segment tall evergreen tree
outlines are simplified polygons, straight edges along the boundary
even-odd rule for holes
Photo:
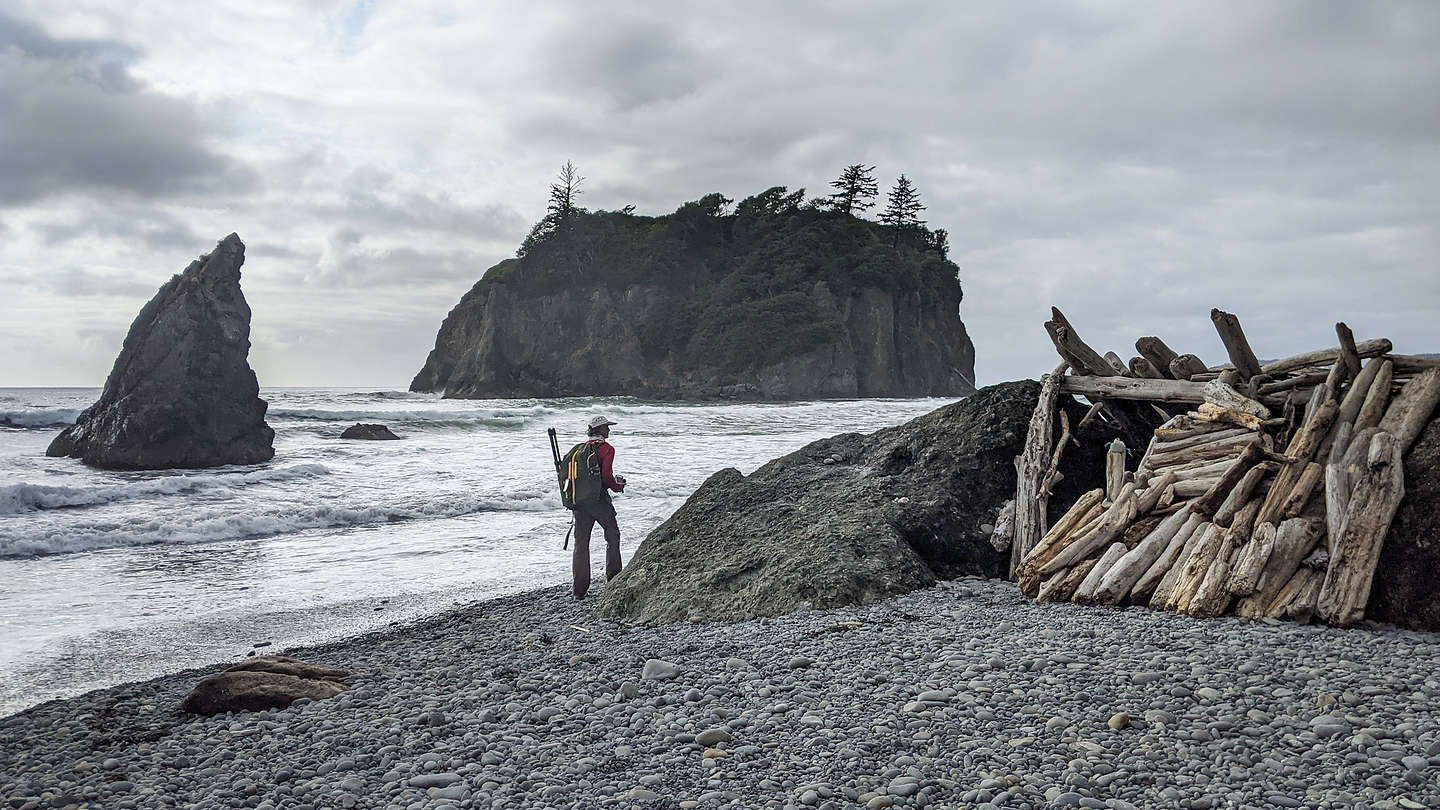
[[[879,215],[880,224],[891,227],[897,246],[902,233],[922,226],[925,222],[918,217],[919,212],[925,209],[913,184],[905,175],[901,174],[888,196],[886,209]]]
[[[567,160],[559,173],[557,183],[552,184],[548,212],[554,215],[558,224],[563,226],[577,207],[576,198],[582,193],[581,188],[584,179],[572,162]]]
[[[878,184],[873,174],[875,166],[866,167],[862,164],[855,164],[845,168],[840,177],[829,184],[838,190],[830,195],[830,207],[839,212],[857,214],[873,206],[873,199],[878,193]]]
[[[547,241],[566,227],[575,212],[581,210],[575,200],[582,192],[580,187],[584,179],[572,162],[567,160],[557,176],[557,182],[551,185],[549,201],[546,214],[535,225],[522,243],[517,255],[523,257],[537,244]]]

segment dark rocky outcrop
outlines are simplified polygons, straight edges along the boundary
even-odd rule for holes
[[[683,304],[674,294],[650,284],[615,287],[596,285],[533,296],[500,284],[474,288],[447,317],[425,366],[412,383],[411,391],[442,391],[446,397],[496,398],[622,395],[670,400],[851,398],[855,397],[967,395],[972,389],[974,348],[957,313],[959,301],[926,301],[917,294],[896,295],[879,289],[862,289],[840,300],[821,282],[809,293],[816,307],[845,326],[833,339],[794,356],[729,372],[718,363],[688,367],[671,351],[658,358],[646,355],[644,329]]]
[[[310,664],[285,656],[265,656],[250,659],[202,680],[183,700],[182,709],[187,712],[206,715],[237,711],[260,711],[287,707],[296,700],[303,698],[318,700],[329,698],[349,689],[341,680],[351,674],[345,670]]]
[[[358,423],[345,429],[340,435],[340,439],[373,440],[398,440],[400,437],[393,433],[386,425],[379,424]]]
[[[1365,615],[1369,619],[1421,630],[1440,631],[1440,419],[1432,419],[1405,457],[1405,494],[1383,546]]]
[[[666,622],[696,616],[713,621],[788,613],[804,603],[820,608],[870,602],[932,584],[938,579],[970,574],[994,577],[1007,574],[1008,552],[994,549],[988,535],[1003,503],[1014,495],[1013,461],[1022,448],[1040,385],[1026,381],[994,386],[903,425],[867,435],[849,433],[817,441],[746,476],[731,468],[716,473],[641,544],[628,567],[605,587],[598,607],[603,614],[649,622]],[[1061,468],[1067,479],[1054,500],[1064,504],[1103,479],[1101,443],[1114,433],[1099,431],[1082,437],[1082,448],[1068,450]]]
[[[250,311],[239,285],[245,246],[233,232],[218,244],[213,252],[201,257],[165,284],[134,320],[98,401],[86,410],[50,444],[46,455],[75,457],[92,466],[115,469],[165,469],[260,463],[273,458],[273,430],[265,423],[266,402],[259,398],[257,377],[248,365]]]
[[[899,396],[961,396],[973,391],[974,349],[959,315],[962,293],[955,266],[923,234],[897,246],[873,223],[835,212],[759,210],[751,198],[734,214],[679,212],[660,218],[614,213],[577,214],[568,231],[490,269],[443,320],[434,348],[410,388],[463,398],[627,395],[655,399],[788,399]]]

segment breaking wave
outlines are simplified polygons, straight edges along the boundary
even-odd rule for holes
[[[81,413],[81,409],[47,408],[37,408],[12,411],[0,411],[0,427],[24,429],[42,429],[63,428],[72,425]]]
[[[77,487],[29,484],[24,483],[0,487],[0,515],[46,510],[92,506],[155,496],[173,495],[204,490],[233,489],[258,483],[279,482],[320,476],[332,472],[324,464],[308,463],[281,468],[256,470],[242,473],[222,474],[177,475],[108,486]]]
[[[453,410],[346,410],[283,408],[270,409],[268,418],[318,422],[352,423],[357,422],[378,422],[392,425],[407,424],[418,427],[468,426],[504,428],[524,427],[535,418],[555,413],[554,409],[538,406],[528,408],[504,409],[488,409],[475,411]]]
[[[309,506],[296,504],[271,512],[239,514],[226,507],[187,511],[184,517],[174,515],[159,519],[134,518],[65,526],[20,537],[0,536],[0,559],[45,556],[122,547],[158,545],[188,545],[268,537],[315,529],[359,527],[417,520],[450,518],[482,512],[519,511],[543,512],[559,508],[558,497],[537,491],[520,493],[508,498],[448,498],[404,505],[354,508],[330,505]]]

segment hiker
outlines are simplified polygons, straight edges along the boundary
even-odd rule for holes
[[[599,491],[599,497],[575,505],[573,509],[575,524],[575,543],[572,556],[573,592],[576,599],[584,597],[588,591],[591,579],[590,544],[592,528],[597,522],[604,531],[606,546],[606,581],[610,580],[620,572],[622,567],[619,543],[619,530],[616,513],[608,492],[624,492],[625,477],[613,475],[614,448],[608,443],[609,429],[614,423],[602,415],[589,420],[587,445],[592,448],[600,463],[600,476],[603,486]]]

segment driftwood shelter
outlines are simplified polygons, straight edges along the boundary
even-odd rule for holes
[[[1011,540],[1011,571],[1026,594],[1040,601],[1146,605],[1202,618],[1226,614],[1355,625],[1363,616],[1384,539],[1405,492],[1403,458],[1440,402],[1440,359],[1396,354],[1387,338],[1357,342],[1344,323],[1335,325],[1340,345],[1260,364],[1236,316],[1216,309],[1210,313],[1230,361],[1213,367],[1192,354],[1178,354],[1157,337],[1140,337],[1129,361],[1091,349],[1057,308],[1045,327],[1063,363],[1044,379],[1023,452],[1016,460],[1017,492],[996,529]],[[1132,469],[1126,459],[1135,452],[1117,440],[1108,449],[1106,487],[1083,494],[1053,526],[1046,523],[1047,505],[1072,428],[1056,401],[1062,393],[1085,398],[1092,405],[1084,420],[1108,419],[1107,411],[1140,403],[1165,418]]]

